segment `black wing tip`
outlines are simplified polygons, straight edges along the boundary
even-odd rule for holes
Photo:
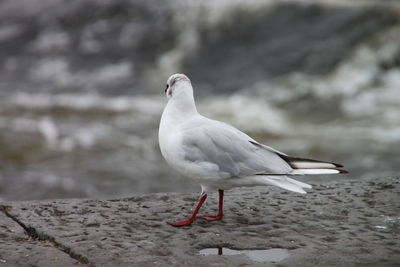
[[[317,160],[306,158],[297,157],[293,156],[289,156],[284,154],[276,153],[276,154],[284,160],[292,167],[293,167],[291,163],[297,161],[315,162],[318,163],[328,163],[334,165],[337,170],[341,172],[339,173],[343,173],[347,174],[349,172],[343,169],[338,169],[344,167],[343,165],[338,163],[326,161]],[[250,143],[259,147],[263,147],[262,146],[260,143],[249,140]]]
[[[341,164],[336,163],[332,162],[329,162],[334,165],[338,168],[342,168],[345,167]]]

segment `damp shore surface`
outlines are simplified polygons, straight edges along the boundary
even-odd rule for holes
[[[306,196],[270,187],[242,188],[226,191],[225,216],[222,221],[210,222],[198,219],[189,227],[177,228],[167,225],[166,221],[182,219],[190,213],[197,199],[195,194],[166,193],[135,196],[128,198],[110,200],[74,199],[20,202],[2,202],[0,216],[0,266],[189,266],[378,266],[394,266],[400,263],[400,177],[389,177],[361,180],[336,181],[320,185],[316,183]],[[250,257],[250,253],[264,251],[286,253],[285,257],[273,260]],[[210,213],[215,212],[217,201],[216,196],[212,195],[201,212]],[[219,247],[222,255],[217,254]]]

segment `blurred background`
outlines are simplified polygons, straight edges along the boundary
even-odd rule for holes
[[[332,180],[359,179],[397,175],[400,170],[400,4],[396,1],[310,1],[227,1],[81,0],[1,0],[0,8],[0,200],[17,200],[63,198],[115,198],[134,194],[171,191],[180,192],[200,192],[199,185],[179,175],[166,165],[158,149],[158,125],[165,102],[164,90],[167,77],[176,72],[185,73],[192,79],[200,113],[230,123],[256,139],[289,154],[343,163],[350,175],[301,177],[303,181],[321,183]]]

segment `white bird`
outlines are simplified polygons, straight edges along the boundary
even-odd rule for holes
[[[174,226],[183,226],[190,225],[196,218],[198,212],[207,197],[207,193],[211,190],[219,190],[219,206],[217,215],[205,215],[200,217],[209,220],[221,220],[223,216],[223,202],[224,190],[235,187],[248,186],[273,185],[299,193],[306,193],[303,188],[311,188],[311,185],[287,177],[293,175],[316,174],[327,174],[348,173],[341,169],[342,165],[334,163],[288,156],[288,155],[265,145],[259,143],[241,131],[225,123],[207,118],[199,114],[195,104],[192,85],[188,77],[183,74],[173,74],[167,81],[165,92],[168,98],[168,102],[162,114],[159,130],[159,143],[161,152],[167,163],[183,175],[194,179],[200,183],[202,190],[200,200],[189,219],[168,223]]]

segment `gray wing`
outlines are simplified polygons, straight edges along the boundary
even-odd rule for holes
[[[217,166],[221,178],[236,177],[244,177],[257,174],[268,173],[275,173],[282,174],[289,173],[292,169],[288,163],[279,156],[280,152],[258,143],[244,133],[229,125],[217,121],[207,120],[207,123],[202,123],[194,127],[190,127],[185,130],[183,135],[182,142],[184,153],[184,160],[191,162],[212,164]]]

